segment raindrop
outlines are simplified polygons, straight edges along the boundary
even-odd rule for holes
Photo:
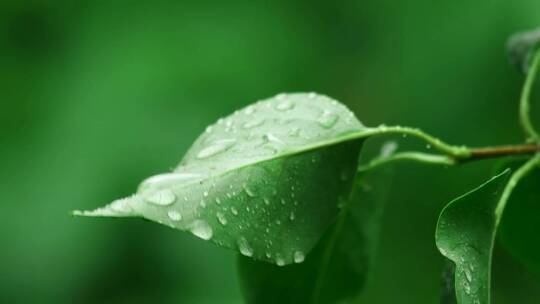
[[[295,219],[295,215],[294,211],[290,213],[290,217],[289,217],[291,221],[294,221]]]
[[[150,195],[144,198],[150,203],[161,206],[167,206],[172,204],[175,202],[176,198],[175,194],[170,190],[168,189],[164,189],[166,190],[161,190],[150,194]]]
[[[241,236],[238,240],[237,244],[240,252],[242,255],[250,257],[253,255],[253,250],[251,246],[249,244],[246,238],[242,237]]]
[[[241,126],[245,129],[249,129],[260,126],[266,121],[263,119],[255,119],[253,120],[248,121]]]
[[[286,265],[285,264],[285,261],[284,260],[280,255],[276,255],[276,264],[281,267],[282,266]]]
[[[466,269],[464,270],[467,281],[471,282],[472,280],[472,275],[469,269]]]
[[[211,144],[211,145],[204,148],[197,154],[197,158],[202,159],[210,157],[223,152],[229,149],[235,144],[236,140],[234,139],[224,139],[215,142]]]
[[[182,218],[181,214],[178,211],[172,210],[167,213],[167,214],[169,218],[173,221],[180,221]]]
[[[302,263],[304,261],[305,257],[304,253],[301,251],[296,251],[294,254],[294,262],[297,263]]]
[[[250,115],[254,113],[255,111],[255,110],[253,106],[249,106],[244,109],[244,113],[247,115]]]
[[[156,175],[150,177],[142,182],[139,188],[142,189],[158,185],[161,187],[173,185],[184,182],[188,180],[192,180],[196,179],[202,175],[194,173],[164,173]]]
[[[190,229],[191,233],[196,236],[202,239],[207,240],[211,239],[213,234],[213,230],[212,229],[206,221],[202,220],[195,220],[192,225]]]
[[[236,208],[235,207],[231,207],[231,211],[233,215],[238,215],[238,212]]]
[[[220,212],[217,212],[216,216],[218,220],[220,223],[221,224],[225,226],[226,224],[227,226],[227,220],[224,214]]]
[[[200,205],[202,208],[206,208],[206,202],[203,200],[200,201]]]
[[[339,118],[339,116],[331,112],[325,110],[321,116],[319,117],[318,122],[321,126],[328,129],[328,128],[332,128],[335,125]]]
[[[246,186],[248,185],[244,185],[244,190],[249,197],[254,197],[256,196],[254,192],[250,189]]]
[[[269,199],[265,197],[263,200],[265,204],[266,205],[270,205],[270,200]]]
[[[294,103],[291,101],[287,99],[284,100],[276,105],[275,109],[281,111],[285,111],[290,110],[294,108]]]
[[[204,191],[203,194],[204,197],[207,197],[209,195],[208,191]]]
[[[263,138],[264,142],[271,142],[276,143],[283,144],[283,141],[281,140],[277,137],[271,133],[266,133],[268,134],[263,135]]]
[[[466,294],[470,294],[471,289],[469,284],[468,282],[464,282],[463,285],[464,289]]]

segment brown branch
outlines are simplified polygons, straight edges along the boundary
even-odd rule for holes
[[[471,149],[471,154],[469,158],[459,160],[463,162],[482,159],[494,158],[504,156],[517,155],[521,155],[534,154],[540,152],[540,145],[534,144],[526,144],[522,145],[504,146]]]

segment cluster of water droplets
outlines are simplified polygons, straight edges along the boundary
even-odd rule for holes
[[[288,220],[292,222],[296,221],[296,214],[294,210],[298,205],[298,201],[294,199],[296,188],[292,182],[290,198],[278,197],[275,189],[271,195],[260,195],[256,187],[249,183],[242,183],[238,185],[231,183],[226,191],[216,189],[216,183],[209,181],[200,182],[196,179],[202,175],[181,173],[167,173],[148,178],[140,187],[141,191],[138,195],[144,203],[163,216],[158,216],[157,221],[183,230],[188,230],[194,235],[204,240],[214,239],[216,243],[223,245],[230,244],[226,237],[224,240],[219,231],[226,229],[236,230],[237,240],[231,244],[242,254],[252,258],[259,247],[259,259],[262,255],[276,264],[283,266],[289,261],[300,263],[304,261],[304,253],[300,250],[295,250],[287,254],[276,247],[272,241],[274,230],[283,225],[284,219],[277,219],[266,224],[248,220],[250,216],[264,215],[265,218],[272,218],[271,214],[275,208],[280,208],[289,204]],[[202,187],[197,194],[188,192],[184,195],[175,194],[171,181],[187,181]],[[109,208],[121,209],[128,207],[124,200],[117,200]],[[263,234],[253,235],[252,231],[259,231]],[[265,244],[266,250],[261,249],[261,243]],[[196,205],[190,209],[186,207]],[[181,210],[187,209],[185,214]],[[193,204],[194,200],[200,203]]]
[[[210,126],[198,140],[175,172],[156,175],[144,181],[139,188],[137,199],[148,206],[145,216],[178,229],[187,230],[199,238],[236,248],[240,253],[248,257],[265,258],[280,266],[291,262],[302,263],[305,258],[304,250],[285,248],[275,240],[275,235],[287,233],[291,224],[304,221],[297,211],[299,203],[296,194],[300,186],[289,179],[285,182],[290,186],[289,196],[278,196],[277,192],[261,194],[251,181],[239,184],[232,179],[227,189],[216,186],[211,177],[232,167],[237,168],[289,149],[298,149],[318,142],[324,135],[333,140],[338,132],[358,129],[361,125],[350,111],[327,97],[311,93],[307,94],[281,94],[242,109]],[[129,199],[116,201],[107,207],[118,213],[128,213],[133,211]],[[309,161],[315,166],[322,161],[314,154]],[[341,180],[349,180],[350,174],[342,174]],[[269,183],[262,178],[252,178],[258,182]],[[179,185],[187,185],[185,190],[176,190]],[[270,185],[264,184],[261,188],[272,189]],[[192,171],[206,174],[190,173]]]
[[[196,159],[203,160],[214,157],[218,157],[236,158],[240,152],[245,159],[258,158],[268,155],[275,155],[285,150],[306,145],[310,142],[327,135],[329,139],[334,138],[333,132],[352,130],[362,127],[355,117],[353,113],[332,99],[315,93],[301,94],[279,94],[272,98],[258,102],[234,113],[227,117],[219,119],[217,123],[208,127],[194,148],[194,155]],[[340,121],[344,122],[334,130]],[[318,125],[319,129],[313,127]]]

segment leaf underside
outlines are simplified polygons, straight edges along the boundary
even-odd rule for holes
[[[179,165],[173,172],[156,175],[143,181],[136,194],[93,211],[79,211],[74,214],[87,216],[142,217],[180,230],[189,231],[196,236],[224,247],[236,250],[246,256],[280,265],[290,264],[311,250],[338,214],[338,204],[347,198],[351,189],[363,140],[351,138],[350,134],[361,134],[363,130],[367,130],[345,106],[325,96],[315,94],[298,93],[279,95],[244,108],[208,127],[189,150]]]
[[[495,211],[510,175],[510,170],[506,170],[479,187],[449,203],[440,214],[436,232],[436,243],[439,250],[443,255],[455,264],[454,273],[454,285],[457,304],[488,304],[490,297],[490,280],[492,252],[497,226]],[[447,303],[452,303],[452,297],[446,297]]]
[[[241,257],[238,262],[242,290],[247,303],[333,303],[355,297],[365,284],[377,242],[380,219],[392,174],[387,170],[376,170],[361,175],[350,199],[344,207],[341,214],[312,252],[308,255],[304,263],[283,268]]]

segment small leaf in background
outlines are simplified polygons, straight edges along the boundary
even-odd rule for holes
[[[350,138],[351,134],[360,134],[366,129],[345,106],[325,96],[314,94],[281,94],[273,98],[261,101],[242,109],[210,126],[195,142],[174,172],[153,176],[143,182],[135,195],[94,211],[77,212],[78,215],[95,216],[139,216],[178,229],[190,232],[200,238],[237,251],[246,256],[276,264],[281,266],[300,261],[317,243],[339,212],[338,203],[347,198],[351,189],[363,140]]]
[[[513,35],[508,39],[507,46],[507,51],[509,56],[510,62],[518,67],[526,74],[530,65],[532,55],[535,49],[537,49],[540,43],[540,28],[538,28],[533,30],[525,32],[517,33]]]
[[[490,280],[492,252],[497,225],[495,211],[500,200],[503,190],[510,176],[510,170],[506,170],[479,187],[452,201],[443,209],[439,217],[436,232],[436,244],[441,254],[450,260],[455,264],[454,284],[457,303],[462,304],[488,304],[490,296]]]
[[[283,268],[241,257],[239,261],[239,270],[243,294],[247,303],[320,303],[332,303],[356,297],[365,284],[375,254],[378,238],[381,216],[387,195],[389,193],[392,173],[385,168],[359,174],[357,183],[350,200],[344,207],[338,219],[327,232],[324,237],[310,254],[305,257],[305,261],[301,264],[288,266]]]
[[[540,233],[540,195],[539,191],[540,185],[540,170],[536,169],[522,179],[513,191],[503,215],[498,234],[498,238],[502,246],[517,260],[533,273],[540,275],[540,243],[539,239]],[[523,161],[506,165],[514,168],[523,163]]]

